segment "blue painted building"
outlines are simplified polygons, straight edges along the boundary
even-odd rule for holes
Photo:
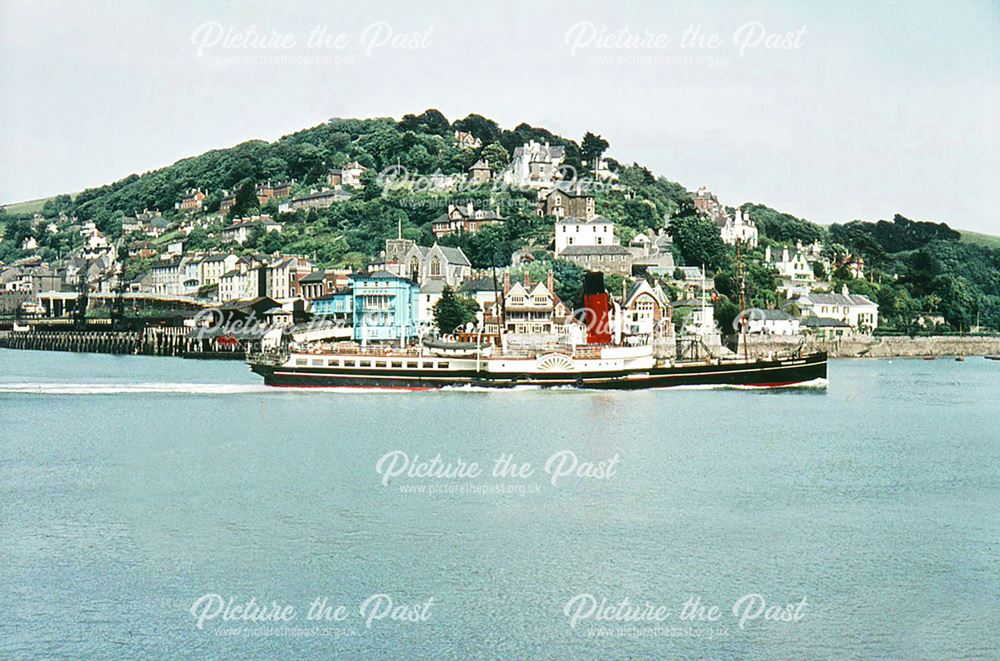
[[[417,284],[408,279],[386,271],[377,271],[372,273],[355,275],[351,277],[354,337],[355,341],[393,341],[401,343],[417,337],[417,317],[419,288]]]
[[[311,310],[314,315],[339,319],[349,319],[353,313],[353,293],[349,287],[331,294],[320,297],[313,300],[311,306]]]

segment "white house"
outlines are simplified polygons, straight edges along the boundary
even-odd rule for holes
[[[283,229],[280,224],[274,221],[266,214],[259,216],[255,216],[248,219],[240,219],[235,222],[221,231],[221,236],[224,241],[230,241],[235,242],[241,245],[247,240],[253,230],[258,228],[265,232],[279,232]]]
[[[355,188],[362,188],[361,177],[368,169],[358,161],[352,161],[343,166],[342,168],[330,170],[327,176],[327,184],[336,188],[347,186]]]
[[[747,332],[751,334],[774,335],[789,336],[799,334],[801,320],[781,310],[771,310],[753,309],[746,312],[746,322]]]
[[[201,284],[201,263],[203,258],[196,255],[182,257],[180,269],[181,291],[186,295],[195,295]]]
[[[241,299],[252,298],[252,294],[250,286],[249,277],[246,271],[233,268],[221,276],[218,282],[219,287],[218,294],[219,301],[226,302]]]
[[[434,325],[434,308],[441,299],[446,283],[442,280],[436,279],[434,280],[427,280],[424,284],[420,286],[417,302],[417,322],[426,329],[431,329]]]
[[[154,264],[151,268],[152,280],[152,293],[166,295],[177,295],[181,294],[181,257],[177,257],[166,260],[163,260]]]
[[[810,293],[796,299],[803,317],[817,317],[837,320],[845,323],[854,329],[869,333],[878,327],[878,305],[863,295],[850,294],[845,284],[841,294],[832,294]]]
[[[481,140],[472,135],[470,132],[455,130],[454,133],[454,138],[456,143],[460,148],[467,149],[477,149],[483,146]]]
[[[654,287],[644,279],[639,279],[626,296],[622,310],[623,319],[622,332],[627,335],[651,335],[661,320],[669,321],[671,312],[667,296],[658,283]]]
[[[812,265],[803,252],[797,248],[793,253],[788,247],[783,248],[780,257],[776,259],[773,256],[769,245],[765,250],[764,264],[772,266],[777,272],[782,282],[778,289],[779,293],[784,293],[787,299],[807,295],[816,282]]]
[[[502,182],[515,187],[525,187],[539,189],[551,187],[560,177],[560,169],[565,157],[565,148],[560,146],[538,143],[532,140],[520,147],[515,148],[509,167],[502,173]]]
[[[201,268],[200,279],[203,285],[208,285],[217,284],[224,274],[236,268],[240,258],[234,254],[212,254],[204,256],[201,262]]]
[[[750,220],[749,216],[744,216],[741,209],[737,208],[733,217],[726,217],[722,223],[720,228],[720,232],[723,242],[733,246],[739,241],[751,248],[755,247],[758,242],[758,231],[754,223]]]
[[[557,257],[569,246],[604,246],[617,244],[614,233],[614,223],[601,217],[596,217],[590,220],[584,220],[573,217],[564,217],[555,222],[555,253]]]

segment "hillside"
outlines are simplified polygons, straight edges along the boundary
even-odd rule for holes
[[[1000,250],[1000,236],[964,230],[958,230],[962,236],[961,239],[963,242],[975,244],[991,248],[996,250]]]
[[[26,214],[33,214],[42,212],[46,202],[53,200],[55,196],[51,197],[43,198],[18,202],[5,205],[2,207],[5,213],[11,216]]]
[[[462,247],[475,268],[507,265],[514,251],[526,247],[544,261],[553,236],[553,218],[537,214],[537,191],[465,182],[470,166],[485,160],[495,172],[505,169],[515,149],[531,140],[563,148],[566,164],[579,173],[610,149],[606,141],[590,132],[577,141],[525,123],[508,130],[488,118],[474,114],[452,122],[435,109],[401,118],[337,119],[267,142],[255,140],[182,160],[172,165],[78,193],[11,205],[0,216],[5,225],[0,262],[27,256],[21,245],[31,237],[39,244],[33,251],[50,261],[71,251],[80,240],[73,232],[51,231],[53,225],[90,221],[112,239],[122,235],[122,220],[146,209],[158,210],[173,224],[185,216],[174,208],[189,189],[202,189],[206,195],[197,226],[186,238],[186,250],[230,249],[220,231],[233,217],[268,212],[282,225],[282,232],[254,234],[240,250],[309,255],[318,265],[362,268],[377,258],[385,240],[401,231],[404,237],[428,244],[434,241],[430,223],[454,203],[469,203],[498,212],[508,221],[475,234],[444,237],[440,242]],[[845,285],[878,301],[888,326],[910,327],[921,313],[942,314],[954,329],[966,329],[979,318],[985,325],[1000,326],[1000,237],[967,232],[961,234],[940,223],[912,221],[902,217],[874,222],[854,221],[825,227],[754,202],[740,205],[760,230],[761,244],[751,258],[747,284],[751,305],[778,306],[775,274],[760,263],[763,247],[820,241],[835,264],[850,256],[866,260],[865,279],[853,280],[845,269],[831,274],[836,287]],[[607,167],[614,172],[615,184],[599,186],[595,192],[597,213],[615,222],[618,239],[624,244],[640,231],[670,229],[679,264],[705,265],[716,280],[720,300],[717,315],[723,323],[735,313],[735,250],[721,241],[717,225],[696,212],[692,193],[683,185],[661,177],[639,164],[625,165],[607,157]],[[274,199],[261,207],[254,190],[260,182],[294,180],[293,197],[326,187],[329,170],[357,162],[367,171],[349,191],[350,198],[321,209],[301,209],[281,214]],[[389,186],[376,175],[391,167],[425,177],[407,185]],[[33,212],[52,220],[48,232],[30,222]],[[235,205],[222,215],[218,209],[226,192],[235,195]],[[429,175],[462,183],[457,187],[428,185]],[[455,137],[456,130],[469,134],[463,145]]]

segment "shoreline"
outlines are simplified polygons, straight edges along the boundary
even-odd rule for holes
[[[880,336],[831,339],[827,340],[811,338],[802,343],[802,338],[798,336],[751,337],[749,343],[750,351],[760,353],[789,351],[801,346],[803,350],[825,350],[830,358],[922,358],[991,356],[1000,355],[1000,335],[980,336],[939,336]]]
[[[772,353],[788,352],[800,348],[807,351],[826,351],[830,359],[882,359],[905,358],[916,359],[1000,356],[1000,335],[994,336],[883,336],[827,340],[789,336],[750,337],[750,353],[762,356]],[[170,357],[198,360],[244,360],[244,352],[228,348],[224,350],[213,341],[189,340],[179,335],[171,334],[166,337],[144,337],[142,333],[103,331],[73,331],[17,333],[10,331],[0,331],[0,348],[39,351]]]

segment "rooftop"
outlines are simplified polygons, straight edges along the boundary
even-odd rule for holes
[[[826,305],[845,306],[859,305],[872,306],[877,305],[872,301],[863,295],[853,294],[837,294],[831,293],[827,294],[817,293],[811,293],[801,298],[803,298],[814,304]]]
[[[559,256],[571,256],[610,255],[630,255],[629,249],[617,244],[612,244],[608,245],[596,245],[592,246],[574,245],[568,246],[562,250]]]
[[[557,221],[556,224],[574,225],[578,224],[582,225],[593,224],[613,224],[611,221],[599,216],[589,220],[580,219],[575,217],[566,217]]]

